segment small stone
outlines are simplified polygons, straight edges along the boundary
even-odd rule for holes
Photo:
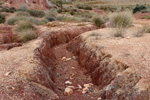
[[[67,85],[71,85],[73,83],[69,81],[66,81],[65,84]]]
[[[73,86],[68,86],[68,88],[75,89],[75,87]]]
[[[87,93],[89,89],[87,88],[83,88],[82,92],[83,94]]]
[[[62,60],[66,60],[66,57],[63,57]]]
[[[11,74],[11,71],[6,73],[5,72],[5,76],[7,76]]]
[[[102,100],[100,96],[97,100]]]
[[[73,69],[75,69],[75,67],[70,67]]]
[[[73,90],[71,88],[67,87],[68,88],[65,88],[64,94],[65,96],[69,96],[69,95],[73,94]]]
[[[72,59],[70,58],[66,58],[67,59],[64,61],[68,61]]]
[[[84,87],[87,88],[91,87],[93,84],[91,83],[87,84],[84,84]]]
[[[77,60],[77,57],[73,56],[72,58],[75,60]]]
[[[78,88],[81,89],[82,89],[82,86],[78,84]]]
[[[127,38],[128,39],[130,39],[129,35]]]

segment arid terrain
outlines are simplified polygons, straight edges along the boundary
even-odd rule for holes
[[[146,0],[142,2],[137,0],[131,2],[129,1],[116,3],[116,1],[104,0],[52,0],[4,0],[0,2],[0,78],[0,100],[150,100],[150,43],[150,6]]]

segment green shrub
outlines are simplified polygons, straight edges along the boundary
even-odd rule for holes
[[[14,13],[16,10],[16,8],[12,7],[9,9],[9,12]]]
[[[141,18],[142,19],[150,19],[150,15],[149,17],[148,15]]]
[[[101,27],[105,22],[104,18],[101,16],[97,17],[94,17],[93,20],[94,24],[99,27]]]
[[[123,12],[119,13],[113,13],[110,17],[109,19],[111,26],[116,27],[125,27],[123,28],[131,26],[133,22],[133,17],[131,13],[127,12]]]
[[[62,13],[62,10],[60,9],[57,10],[58,13]]]
[[[14,12],[14,16],[18,17],[19,16],[30,17],[30,14],[27,12],[19,11],[15,13]]]
[[[32,16],[36,17],[40,17],[40,18],[45,16],[45,12],[41,10],[28,10],[28,13]]]
[[[134,9],[133,8],[133,13],[140,12],[143,10],[147,10],[147,7],[144,5],[138,5],[138,3]]]
[[[44,19],[39,20],[39,25],[43,25],[49,22],[48,20],[43,18]]]
[[[78,7],[76,8],[80,9],[91,10],[92,10],[92,7],[88,5],[82,4],[84,5],[80,4],[76,6]]]
[[[34,29],[34,27],[32,23],[26,20],[21,20],[17,22],[14,28],[15,31],[18,32],[24,31],[30,29]]]
[[[28,9],[29,8],[25,5],[21,5],[16,11],[27,11]]]
[[[35,30],[29,29],[22,31],[16,34],[18,38],[18,41],[25,42],[29,41],[38,37],[38,35],[33,31]]]
[[[2,12],[9,12],[9,8],[7,7],[3,7],[2,10]]]
[[[27,20],[27,17],[21,16],[15,17],[17,16],[10,16],[10,17],[6,19],[6,23],[9,25],[14,25],[17,21],[22,20]]]
[[[53,9],[49,10],[46,12],[45,19],[49,21],[55,21],[56,19],[57,14],[55,10],[56,9]]]
[[[87,5],[83,8],[86,10],[92,10],[92,7],[88,5]]]
[[[4,23],[5,21],[5,17],[4,16],[0,14],[0,23]]]
[[[75,13],[76,12],[72,11],[71,10],[70,15],[74,15]]]
[[[20,12],[16,12],[11,16],[6,19],[6,23],[10,25],[14,25],[17,21],[22,20],[26,20],[30,18],[30,14],[26,12],[18,11]]]

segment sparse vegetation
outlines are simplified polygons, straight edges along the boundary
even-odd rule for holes
[[[7,17],[6,23],[10,25],[14,25],[17,21],[22,20],[28,20],[26,19],[30,18],[30,14],[26,12],[22,12],[20,11],[15,13],[13,14],[15,15],[13,15],[8,18]]]
[[[97,17],[95,17],[94,16],[93,21],[97,27],[101,27],[105,22],[104,18],[101,16]]]
[[[150,25],[144,25],[140,30],[139,29],[135,35],[137,37],[141,37],[146,33],[150,33]]]
[[[0,12],[0,23],[4,23],[5,22],[5,18]]]
[[[45,16],[45,15],[44,11],[40,10],[29,10],[27,11],[31,16],[36,17],[40,17],[40,18]]]
[[[125,28],[131,26],[133,22],[133,17],[131,13],[127,12],[121,12],[119,13],[114,13],[111,15],[110,16],[109,20],[112,27],[121,27]]]
[[[17,21],[22,20],[26,20],[27,18],[28,17],[18,16],[19,17],[13,16],[9,16],[11,17],[7,18],[6,23],[9,25],[14,25]]]
[[[26,20],[20,20],[22,21],[18,21],[15,26],[15,30],[16,32],[20,32],[28,29],[34,29],[34,27],[32,23]]]
[[[150,15],[149,17],[148,15],[141,18],[142,19],[150,19]]]
[[[16,10],[19,11],[27,11],[29,9],[26,5],[22,5]]]
[[[147,7],[144,5],[138,5],[138,3],[134,9],[133,8],[133,13],[140,12],[144,10],[145,11],[147,11]]]
[[[56,19],[57,14],[55,10],[56,9],[53,9],[49,10],[46,12],[45,19],[49,21],[55,21]]]
[[[28,21],[22,20],[20,21],[18,21],[14,28],[14,30],[17,36],[18,41],[25,42],[26,42],[33,39],[37,38],[37,36],[34,31],[35,28],[34,28],[33,24]]]
[[[80,9],[91,10],[92,10],[92,7],[89,5],[84,5],[86,4],[82,5],[84,4],[80,4],[76,6],[78,7],[76,8]]]
[[[124,38],[125,30],[124,28],[116,28],[113,34],[114,37],[119,37]]]
[[[35,34],[34,30],[30,29],[26,29],[28,30],[25,30],[19,33],[17,33],[18,41],[25,42],[32,40],[38,37],[36,33]]]

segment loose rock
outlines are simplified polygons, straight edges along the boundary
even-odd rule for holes
[[[65,87],[64,95],[67,96],[71,95],[73,93],[73,89],[72,89],[68,87],[66,89]]]
[[[73,83],[69,81],[66,81],[65,84],[67,85],[71,85]]]

